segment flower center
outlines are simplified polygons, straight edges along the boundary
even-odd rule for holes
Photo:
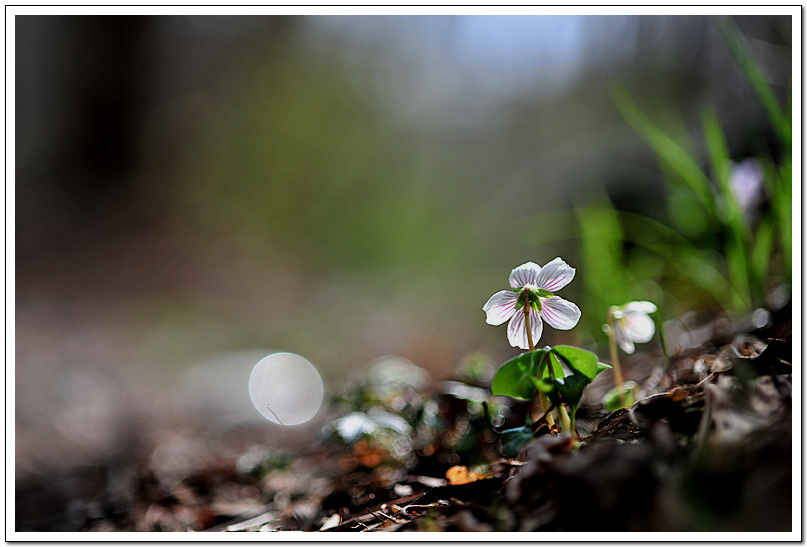
[[[541,288],[533,283],[527,283],[523,288],[524,292],[529,294],[532,296],[530,298],[536,300],[534,301],[539,301],[539,297],[542,298],[551,298],[555,295],[551,291]]]
[[[616,320],[621,320],[625,317],[625,313],[618,307],[617,306],[612,306],[609,310],[611,317]]]
[[[528,307],[530,306],[534,309],[539,312],[541,311],[541,303],[539,297],[543,291],[533,284],[529,283],[522,288],[523,300],[522,305]]]

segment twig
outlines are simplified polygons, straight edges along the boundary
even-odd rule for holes
[[[398,522],[398,520],[391,516],[383,513],[377,513],[372,510],[373,509],[367,508],[368,512],[370,513],[382,522],[384,522],[384,520],[380,517],[383,517],[388,521]]]

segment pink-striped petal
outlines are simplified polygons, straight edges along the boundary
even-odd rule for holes
[[[517,312],[511,319],[507,330],[508,340],[511,346],[527,350],[529,349],[529,343],[526,332],[523,309]],[[543,324],[539,313],[530,307],[530,327],[533,344],[536,345],[542,334]]]
[[[536,281],[541,271],[541,267],[533,262],[527,262],[512,270],[509,279],[511,287],[515,289],[521,288],[528,284],[536,285]]]
[[[540,313],[534,309],[530,308],[530,322],[533,345],[537,345],[539,340],[541,337],[543,329],[543,322]]]
[[[564,287],[570,283],[574,277],[576,270],[569,265],[559,257],[544,266],[537,277],[536,284],[539,288],[554,292]]]
[[[579,308],[575,304],[557,296],[549,298],[541,298],[541,314],[544,320],[552,327],[561,330],[571,330],[578,322],[581,315]]]
[[[507,290],[502,290],[493,295],[485,304],[482,309],[486,314],[486,322],[491,325],[500,325],[512,317],[515,312],[515,308],[518,297],[517,293]]]

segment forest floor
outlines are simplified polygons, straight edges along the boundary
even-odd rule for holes
[[[624,361],[626,379],[637,382],[640,397],[630,408],[608,413],[600,403],[613,376],[604,373],[588,388],[577,417],[581,442],[543,430],[514,458],[503,458],[497,432],[522,425],[528,406],[512,399],[490,409],[490,422],[481,403],[489,398],[488,382],[470,374],[452,381],[423,383],[416,370],[393,368],[370,375],[332,399],[322,442],[312,445],[287,447],[262,445],[253,425],[234,428],[224,435],[194,429],[159,454],[139,449],[136,441],[116,459],[54,475],[28,475],[16,485],[16,531],[361,531],[789,531],[799,526],[792,521],[792,377],[791,306],[773,312],[765,327],[755,328],[746,321],[711,320],[692,329],[690,347],[672,356],[672,371],[659,351],[638,352]]]

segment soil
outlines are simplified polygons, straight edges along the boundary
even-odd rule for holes
[[[791,309],[789,304],[773,314],[763,328],[753,328],[743,321],[714,320],[699,325],[697,344],[673,354],[670,369],[659,351],[638,352],[624,361],[625,377],[639,384],[639,400],[629,408],[608,413],[599,402],[614,380],[605,372],[588,389],[577,417],[580,440],[536,426],[535,438],[514,458],[503,458],[498,435],[501,430],[523,425],[529,405],[512,399],[491,407],[488,417],[480,402],[488,397],[486,378],[469,374],[452,381],[423,385],[399,376],[394,381],[371,379],[349,386],[332,401],[326,433],[319,444],[296,446],[291,433],[284,443],[262,443],[257,425],[234,427],[224,433],[204,427],[179,431],[169,423],[162,425],[172,441],[151,452],[134,439],[116,457],[57,473],[29,473],[16,484],[16,531],[206,531],[233,532],[293,530],[341,532],[418,531],[792,531],[792,374]]]

